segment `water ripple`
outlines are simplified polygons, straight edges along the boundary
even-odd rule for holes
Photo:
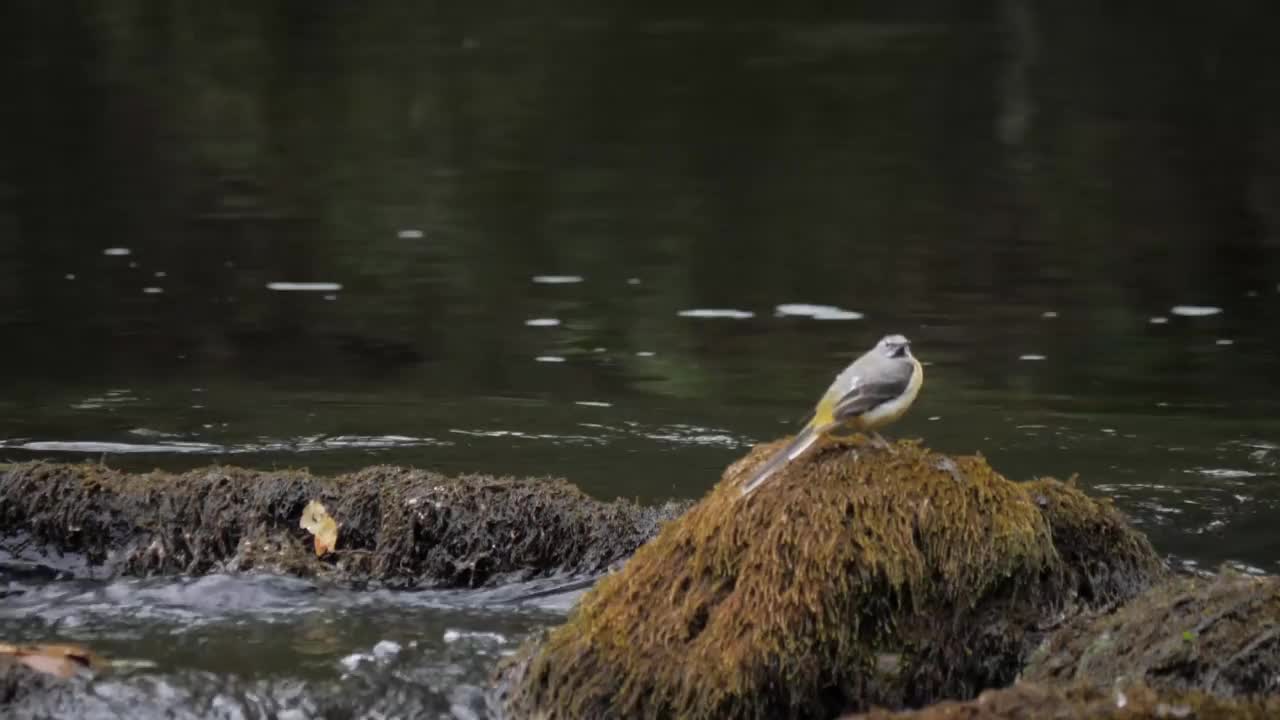
[[[138,443],[103,441],[68,441],[46,440],[33,441],[25,438],[0,440],[0,448],[26,450],[40,452],[57,452],[95,454],[148,454],[152,453],[221,455],[226,454],[247,454],[269,452],[310,452],[357,449],[385,449],[448,445],[453,443],[432,438],[391,435],[365,436],[359,435],[342,435],[338,436],[313,436],[280,440],[261,438],[259,442],[236,444],[222,444],[201,442],[173,441]]]

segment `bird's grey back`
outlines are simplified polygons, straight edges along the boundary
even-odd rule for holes
[[[855,373],[863,378],[870,377],[875,377],[878,382],[895,383],[900,382],[905,384],[909,381],[914,370],[914,365],[908,357],[890,357],[884,354],[877,348],[865,354],[854,363]]]
[[[834,393],[837,398],[846,396],[858,386],[867,382],[869,378],[874,378],[875,382],[896,385],[900,384],[905,388],[910,381],[914,367],[908,358],[892,358],[885,355],[878,346],[860,356],[836,377],[827,393]]]

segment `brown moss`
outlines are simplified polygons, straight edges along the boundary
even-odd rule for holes
[[[947,458],[902,441],[893,453],[833,441],[786,467],[746,501],[738,489],[753,468],[781,446],[781,441],[757,449],[730,467],[711,494],[639,550],[623,569],[588,593],[568,623],[552,632],[538,651],[512,665],[516,681],[507,704],[514,714],[553,718],[650,717],[712,718],[827,717],[848,708],[923,704],[942,697],[970,697],[982,688],[1009,683],[1040,636],[1037,628],[1088,575],[1063,560],[1052,538],[1094,524],[1123,523],[1100,508],[1090,514],[1073,489],[1057,484],[1041,488],[1082,517],[1061,511],[1057,529],[1027,489],[998,476],[981,457]],[[1158,574],[1159,562],[1129,529],[1115,529],[1116,544],[1101,548],[1108,553],[1138,553],[1127,565]],[[1118,585],[1101,576],[1090,590],[1093,599],[1117,599],[1151,578],[1139,576]]]
[[[1280,716],[1280,698],[1223,699],[1199,693],[1180,693],[1160,692],[1140,686],[1119,689],[1080,685],[1060,687],[1020,683],[1007,689],[987,691],[976,699],[962,702],[948,701],[914,711],[897,712],[879,709],[863,714],[847,716],[841,720],[1164,720],[1172,718],[1195,720],[1266,720]]]
[[[263,569],[297,575],[324,575],[351,581],[375,580],[394,585],[478,586],[506,576],[524,578],[557,572],[595,572],[628,555],[683,506],[643,507],[627,501],[600,502],[562,480],[498,478],[478,475],[450,477],[413,469],[379,466],[331,479],[292,470],[262,472],[233,467],[207,467],[179,475],[165,473],[129,474],[92,464],[26,463],[0,470],[0,556],[58,566],[68,565],[56,555],[67,554],[110,572],[137,575]],[[340,525],[337,553],[322,560],[315,558],[308,533],[297,526],[303,508],[311,499],[323,502]]]
[[[1032,658],[1025,672],[1026,679],[1049,682],[1081,682],[1108,686],[1118,678],[1144,683],[1162,691],[1198,690],[1229,697],[1280,691],[1280,578],[1259,578],[1228,573],[1212,579],[1180,577],[1155,587],[1113,613],[1079,618],[1055,633]]]
[[[1090,605],[1108,605],[1115,599],[1133,596],[1145,588],[1151,579],[1163,573],[1163,567],[1146,537],[1135,531],[1108,498],[1090,498],[1074,486],[1074,482],[1066,483],[1047,478],[1021,484],[1022,490],[1029,495],[1049,523],[1054,546],[1076,580],[1070,588],[1078,600]]]

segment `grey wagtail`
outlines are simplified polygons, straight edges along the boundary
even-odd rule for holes
[[[744,496],[750,493],[788,462],[800,456],[821,437],[839,431],[869,431],[884,447],[889,446],[875,430],[899,419],[913,403],[923,383],[923,368],[910,351],[910,342],[902,335],[895,334],[883,337],[875,347],[854,361],[839,374],[818,402],[812,417],[791,442],[762,465],[741,489]]]

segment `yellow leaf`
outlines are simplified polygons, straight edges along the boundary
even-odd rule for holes
[[[310,532],[314,537],[314,547],[317,557],[322,556],[333,551],[336,545],[339,526],[320,502],[313,500],[303,510],[300,527]]]
[[[60,644],[52,644],[17,646],[0,642],[0,656],[8,656],[36,671],[62,678],[69,678],[83,671],[90,671],[101,662],[88,650],[80,646]]]

